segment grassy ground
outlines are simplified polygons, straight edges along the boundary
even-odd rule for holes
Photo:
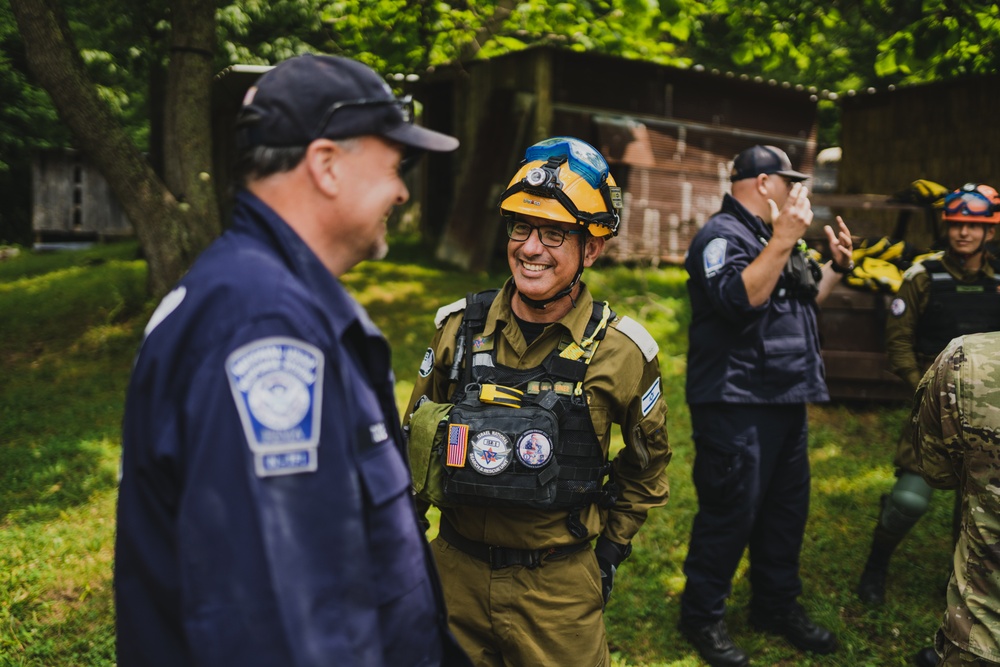
[[[114,665],[111,577],[120,417],[131,359],[153,304],[144,297],[145,266],[130,243],[46,256],[27,253],[0,263],[0,541],[0,666]],[[838,632],[843,650],[832,656],[808,658],[780,640],[752,632],[745,621],[749,592],[744,563],[736,580],[728,617],[731,631],[758,665],[906,665],[915,651],[930,641],[943,608],[943,586],[949,567],[950,495],[938,492],[929,513],[902,545],[893,565],[888,604],[877,610],[865,609],[852,594],[864,561],[879,497],[892,485],[891,453],[906,407],[838,404],[811,407],[812,506],[802,559],[806,609]],[[676,630],[687,538],[696,505],[690,475],[693,453],[683,387],[687,313],[682,270],[604,267],[589,271],[586,280],[600,297],[609,299],[618,312],[643,321],[661,344],[661,358],[674,458],[669,468],[673,494],[667,507],[653,513],[635,541],[634,555],[621,567],[606,619],[617,667],[695,666],[702,663]],[[414,244],[397,243],[387,262],[364,264],[345,280],[393,343],[400,404],[406,400],[433,326],[432,316],[436,308],[470,291],[498,285],[504,276],[460,273],[417,259]]]

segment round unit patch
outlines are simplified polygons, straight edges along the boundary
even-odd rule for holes
[[[550,437],[545,432],[536,429],[528,431],[521,435],[518,440],[517,449],[518,457],[523,464],[532,468],[539,468],[547,464],[552,456],[552,443]]]
[[[900,317],[904,313],[906,309],[906,304],[903,300],[899,298],[895,298],[891,303],[890,308],[892,315],[896,317]]]
[[[471,446],[468,456],[469,463],[477,471],[485,475],[495,475],[500,473],[509,466],[511,458],[511,443],[509,439],[504,433],[494,430],[486,430],[476,434],[470,441]]]

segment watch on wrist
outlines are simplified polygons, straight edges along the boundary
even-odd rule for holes
[[[848,274],[852,272],[855,267],[853,260],[850,261],[847,267],[842,267],[835,262],[831,260],[831,266],[833,271],[840,274]]]

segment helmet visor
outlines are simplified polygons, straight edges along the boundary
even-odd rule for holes
[[[944,216],[951,216],[964,215],[989,217],[993,209],[993,203],[983,194],[977,190],[952,193],[946,196],[944,207]]]
[[[579,139],[562,137],[553,137],[537,143],[526,150],[525,157],[526,162],[540,161],[545,163],[550,157],[567,156],[571,170],[585,179],[593,189],[598,189],[606,180],[609,173],[609,167],[602,155],[591,145]]]

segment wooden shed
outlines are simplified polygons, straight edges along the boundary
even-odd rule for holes
[[[788,153],[796,168],[811,174],[816,148],[816,94],[800,86],[695,68],[681,69],[639,61],[541,46],[469,64],[463,69],[442,69],[424,76],[409,89],[424,106],[423,124],[459,137],[462,143],[455,155],[435,156],[428,163],[423,227],[440,236],[436,257],[465,268],[485,267],[499,250],[504,239],[495,204],[528,145],[549,136],[572,135],[592,143],[608,158],[613,175],[626,194],[620,235],[609,244],[604,255],[620,261],[680,262],[696,229],[717,209],[729,187],[728,172],[733,155],[756,142],[777,145]]]
[[[1000,125],[996,117],[1000,102],[1000,72],[987,75],[971,76],[926,84],[864,91],[842,97],[841,159],[838,177],[838,192],[845,194],[872,193],[892,194],[918,178],[933,180],[953,189],[968,181],[988,183],[1000,188]]]
[[[37,242],[45,241],[91,240],[133,235],[132,226],[100,171],[80,152],[68,148],[37,151],[32,164],[32,227]]]
[[[842,114],[841,149],[835,193],[812,196],[814,205],[844,216],[856,237],[904,239],[919,252],[933,248],[942,233],[938,212],[928,207],[890,201],[890,197],[918,179],[929,179],[952,189],[972,180],[1000,187],[1000,126],[994,118],[1000,101],[1000,73],[918,85],[852,92],[840,98]],[[838,288],[822,307],[823,352],[831,396],[839,399],[910,400],[908,388],[887,370],[884,335],[889,295]]]

